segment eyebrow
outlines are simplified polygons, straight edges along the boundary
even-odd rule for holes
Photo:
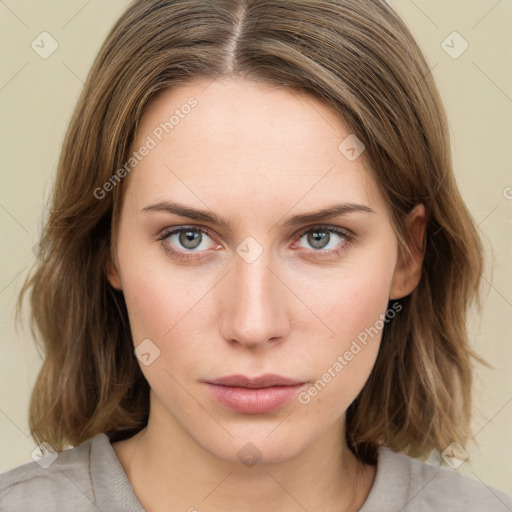
[[[227,219],[210,211],[192,208],[175,202],[161,201],[154,204],[151,204],[143,208],[140,213],[155,211],[165,212],[188,218],[221,226],[230,230],[232,229],[231,222]],[[332,205],[322,210],[300,214],[291,217],[283,223],[284,226],[293,226],[310,222],[320,221],[326,219],[355,212],[376,213],[373,209],[366,205],[354,203],[341,203]]]

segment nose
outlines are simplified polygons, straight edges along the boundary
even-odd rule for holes
[[[223,289],[221,333],[222,337],[229,342],[238,344],[246,348],[255,349],[259,346],[284,339],[290,332],[290,322],[287,307],[287,296],[290,292],[279,278],[277,270],[263,253],[255,262],[248,263],[241,258],[236,259],[234,268]]]

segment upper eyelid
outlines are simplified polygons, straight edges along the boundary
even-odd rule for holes
[[[186,225],[177,226],[165,229],[158,235],[158,239],[164,239],[173,234],[179,233],[188,229],[193,230],[200,231],[207,234],[210,238],[215,239],[212,235],[212,231],[209,229],[202,226]]]
[[[315,224],[294,232],[295,235],[299,234],[303,235],[307,232],[317,229],[321,230],[322,229],[333,231],[340,231],[346,233],[347,235],[354,236],[353,232],[349,229],[344,227],[331,225],[327,224]]]

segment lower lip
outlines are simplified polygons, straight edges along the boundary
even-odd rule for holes
[[[281,386],[276,386],[265,388],[257,388],[257,389],[238,387],[225,386],[208,383],[206,383],[212,393],[219,402],[226,407],[240,413],[251,414],[261,414],[273,411],[284,405],[295,397],[304,384]]]

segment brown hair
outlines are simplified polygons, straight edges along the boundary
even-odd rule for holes
[[[105,276],[105,260],[112,250],[123,180],[100,200],[94,193],[126,162],[143,110],[157,91],[197,79],[238,76],[311,94],[336,110],[366,147],[365,157],[388,202],[401,250],[408,252],[403,218],[417,203],[424,203],[427,212],[426,249],[422,277],[416,289],[401,301],[402,311],[385,328],[377,361],[361,393],[347,410],[346,436],[349,445],[360,460],[373,463],[380,444],[419,457],[456,441],[463,445],[468,437],[471,412],[472,358],[484,362],[469,346],[466,325],[468,308],[478,297],[483,260],[481,243],[472,218],[462,200],[453,175],[449,136],[443,106],[425,59],[406,26],[384,0],[139,0],[132,3],[113,27],[94,62],[73,115],[62,148],[49,216],[41,239],[39,257],[34,273],[26,280],[17,303],[20,312],[23,296],[31,289],[31,328],[45,357],[31,397],[29,421],[32,438],[59,451],[67,445],[74,446],[103,431],[113,441],[129,438],[148,424],[149,388],[135,357],[123,294],[110,286]]]

